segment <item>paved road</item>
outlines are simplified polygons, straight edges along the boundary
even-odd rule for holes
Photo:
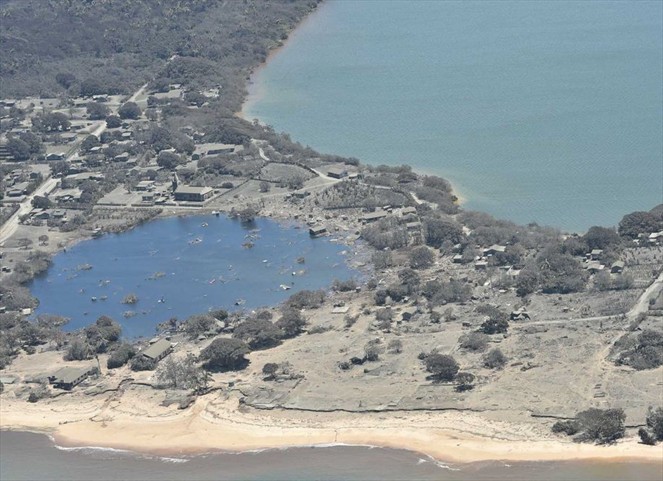
[[[45,181],[31,194],[24,199],[20,204],[19,208],[0,228],[0,245],[1,245],[16,232],[19,224],[20,217],[30,212],[32,208],[31,201],[36,196],[44,196],[50,193],[57,186],[58,179],[51,178],[49,174]]]

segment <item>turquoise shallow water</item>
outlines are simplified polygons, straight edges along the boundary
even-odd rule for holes
[[[57,314],[72,319],[64,328],[71,331],[92,324],[101,314],[110,316],[122,323],[124,336],[132,337],[153,335],[157,324],[174,317],[182,320],[191,315],[219,308],[234,310],[276,305],[298,290],[328,288],[335,278],[346,279],[360,274],[348,268],[344,254],[349,247],[331,242],[327,238],[311,239],[307,230],[296,224],[284,224],[260,218],[248,228],[239,222],[227,218],[208,215],[154,220],[127,232],[80,243],[54,257],[52,266],[45,275],[34,280],[29,288],[40,301],[36,314]],[[130,293],[136,294],[139,301],[134,305],[122,304],[123,299]],[[127,311],[135,311],[135,316],[126,318],[122,315]],[[80,269],[85,263],[93,267],[88,270]],[[253,248],[245,248],[244,243],[253,242]],[[297,262],[298,257],[305,257],[304,265]]]
[[[244,113],[247,118],[256,118],[323,152],[355,156],[368,163],[409,164],[422,171],[447,176],[467,202],[466,207],[523,223],[531,221],[581,231],[592,225],[616,225],[623,215],[634,210],[646,210],[663,201],[663,4],[659,1],[500,2],[331,1],[305,22],[286,44],[255,77]]]

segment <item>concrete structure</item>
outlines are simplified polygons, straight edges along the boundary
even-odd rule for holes
[[[157,362],[167,356],[172,350],[172,346],[171,342],[164,339],[160,339],[152,344],[140,353],[145,357],[153,361]]]
[[[330,177],[338,179],[343,179],[341,178],[347,177],[348,173],[347,169],[345,167],[339,166],[334,166],[327,169],[327,176]]]
[[[213,195],[213,190],[208,187],[197,187],[181,185],[177,187],[174,193],[176,201],[182,201],[203,202],[208,199]]]
[[[626,264],[622,261],[617,261],[612,264],[611,269],[611,273],[622,273]]]

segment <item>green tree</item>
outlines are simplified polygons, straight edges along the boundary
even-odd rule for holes
[[[291,338],[296,336],[301,333],[306,324],[306,320],[302,315],[300,310],[292,307],[288,307],[283,310],[281,317],[276,323],[276,327],[281,330],[284,338]]]
[[[118,114],[121,119],[138,119],[141,114],[141,110],[139,106],[134,102],[125,102],[118,110]]]
[[[116,115],[110,115],[106,117],[106,120],[107,128],[112,129],[121,127],[122,123],[122,121],[120,117]]]
[[[107,361],[107,369],[113,369],[118,368],[124,365],[132,359],[136,354],[136,350],[131,344],[127,343],[123,343],[116,348],[110,355]]]
[[[423,222],[426,245],[433,247],[440,248],[446,240],[454,244],[460,243],[464,238],[464,234],[461,225],[454,221],[449,219],[429,218]]]
[[[157,160],[157,164],[161,167],[171,170],[183,163],[183,159],[178,155],[173,152],[167,151],[163,151],[158,154]]]
[[[31,204],[34,208],[39,209],[47,209],[51,207],[52,206],[52,202],[47,197],[43,196],[34,196],[31,202]]]
[[[96,102],[89,102],[86,106],[87,113],[90,120],[99,120],[104,119],[110,114],[110,110],[108,106],[107,106],[102,103]]]
[[[508,360],[506,356],[502,352],[499,348],[494,348],[484,355],[483,360],[483,365],[490,369],[501,369],[505,365]]]
[[[635,239],[641,234],[649,234],[653,232],[657,232],[663,229],[663,223],[656,216],[656,215],[649,212],[638,211],[625,215],[620,222],[618,228],[619,235],[629,238]]]
[[[239,339],[247,343],[251,349],[259,349],[272,347],[278,344],[283,336],[283,332],[269,320],[259,319],[249,319],[236,326],[233,332],[233,338]]]
[[[216,338],[211,344],[201,351],[200,357],[204,362],[204,368],[210,371],[222,371],[243,369],[248,362],[244,356],[250,352],[250,350],[246,343],[238,339]]]
[[[30,159],[31,153],[29,144],[22,140],[18,138],[13,137],[7,142],[6,146],[7,150],[14,160],[18,161],[22,161]]]
[[[459,365],[452,356],[434,353],[425,357],[424,361],[427,371],[431,373],[434,378],[440,381],[444,381],[448,382],[454,379],[459,370]]]
[[[84,152],[88,152],[93,148],[101,145],[101,144],[98,138],[94,135],[88,135],[83,141],[81,144],[81,151]]]
[[[411,268],[416,269],[424,269],[429,267],[433,265],[435,258],[432,251],[428,248],[424,246],[414,248],[409,255],[409,263]]]

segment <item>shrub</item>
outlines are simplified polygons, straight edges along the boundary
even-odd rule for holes
[[[475,376],[468,372],[459,372],[455,378],[457,385],[455,389],[458,392],[463,392],[474,388],[473,382],[474,384]]]
[[[490,369],[501,369],[505,365],[508,360],[506,356],[502,352],[499,348],[494,348],[485,355],[483,359],[483,365]]]
[[[642,443],[646,445],[655,445],[657,441],[656,440],[645,428],[642,427],[638,429],[638,434],[640,438]]]
[[[488,319],[482,323],[480,329],[485,334],[491,335],[501,333],[506,333],[508,329],[509,325],[508,321],[501,319]]]
[[[281,318],[276,322],[276,327],[282,330],[283,337],[288,338],[294,337],[301,333],[306,324],[306,320],[298,309],[288,308],[283,311]]]
[[[432,376],[438,380],[443,381],[452,381],[458,372],[459,370],[459,365],[452,356],[434,353],[426,356],[424,360],[425,365],[428,372],[432,373]]]
[[[459,339],[461,348],[472,351],[483,351],[487,346],[489,337],[485,334],[477,332],[473,332],[468,334],[464,335]]]
[[[575,420],[566,420],[562,421],[558,421],[553,424],[552,429],[553,433],[563,433],[567,435],[573,435],[577,434],[580,429],[579,423]]]
[[[357,282],[353,279],[343,281],[335,279],[332,285],[333,290],[343,292],[355,291],[357,287]]]
[[[195,339],[209,331],[216,325],[216,319],[211,315],[204,314],[206,315],[193,315],[186,320],[183,327],[184,331],[190,339]]]
[[[324,290],[302,290],[292,295],[286,302],[286,306],[298,309],[302,309],[306,308],[310,309],[319,308],[324,302],[325,298],[325,294]]]
[[[399,354],[402,353],[403,344],[401,340],[399,339],[395,339],[390,341],[387,347],[388,351],[395,354]]]
[[[378,339],[367,342],[365,346],[364,345],[365,359],[368,361],[377,361],[379,358],[379,356],[384,350],[383,346],[380,343],[379,339]]]
[[[576,421],[578,424],[578,435],[573,439],[578,442],[594,442],[598,444],[605,444],[612,443],[624,436],[625,430],[624,422],[626,417],[622,409],[604,409],[591,408],[576,415]]]

